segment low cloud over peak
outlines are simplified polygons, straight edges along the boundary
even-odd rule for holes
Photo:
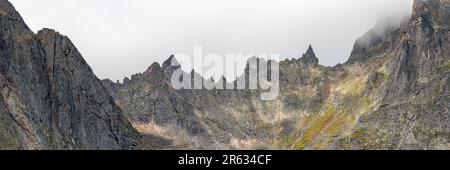
[[[193,54],[194,46],[202,45],[206,53],[217,53],[223,55],[230,53],[278,53],[283,58],[299,58],[309,44],[314,44],[314,49],[322,65],[333,65],[347,60],[356,39],[372,28],[377,21],[386,17],[399,16],[410,13],[413,0],[299,0],[295,1],[287,0],[137,0],[79,0],[10,0],[25,19],[31,28],[35,31],[45,27],[52,28],[70,37],[77,46],[93,69],[100,78],[110,78],[116,80],[144,70],[154,62],[163,62],[172,54],[180,53]]]

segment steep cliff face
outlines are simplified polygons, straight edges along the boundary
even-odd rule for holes
[[[333,67],[320,66],[312,48],[308,48],[307,52],[300,58],[280,62],[280,96],[274,101],[259,101],[260,90],[173,90],[170,83],[171,74],[175,68],[170,67],[173,56],[161,66],[153,63],[145,73],[135,75],[121,83],[115,83],[108,80],[102,81],[113,95],[117,103],[125,112],[130,113],[129,119],[141,133],[160,134],[174,140],[177,148],[221,149],[260,148],[293,149],[450,149],[449,72],[449,22],[450,8],[448,0],[416,0],[411,18],[396,26],[370,32],[356,42],[353,53],[347,63]],[[249,65],[244,76],[248,77]]]
[[[387,80],[383,86],[385,90],[381,91],[381,106],[371,114],[362,117],[358,126],[362,127],[365,134],[372,137],[358,137],[356,141],[365,141],[366,144],[361,143],[364,148],[368,145],[383,146],[380,148],[405,149],[448,149],[450,145],[449,96],[448,86],[450,73],[448,67],[450,62],[449,23],[448,18],[450,14],[450,0],[430,0],[426,1],[416,0],[414,6],[412,17],[397,30],[392,38],[381,43],[390,44],[388,48],[383,48],[376,56],[388,56],[390,60],[379,60],[386,66]]]
[[[0,122],[1,130],[0,149],[135,149],[140,147],[141,137],[132,127],[119,108],[72,43],[68,38],[52,30],[46,29],[42,30],[36,35],[29,29],[13,6],[6,0],[0,0],[0,112]]]

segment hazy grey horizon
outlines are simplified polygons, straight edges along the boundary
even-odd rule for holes
[[[194,46],[201,45],[206,53],[217,53],[223,55],[230,53],[280,53],[281,59],[290,58],[298,58],[305,52],[309,44],[312,44],[321,64],[329,66],[345,62],[348,58],[356,39],[360,37],[377,23],[377,21],[406,16],[411,13],[412,0],[277,0],[114,0],[88,0],[10,0],[23,17],[32,30],[36,32],[43,28],[52,28],[69,37],[76,45],[99,78],[109,78],[113,80],[120,80],[133,74],[142,72],[154,62],[163,62],[172,54],[180,53],[193,54]]]

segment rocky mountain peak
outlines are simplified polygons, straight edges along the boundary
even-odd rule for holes
[[[164,69],[172,67],[172,65],[179,65],[179,62],[176,60],[175,55],[171,55],[167,60],[163,62],[162,68]]]
[[[6,0],[0,0],[0,59],[0,119],[0,149],[8,148],[25,149],[136,149],[142,146],[141,141],[142,137],[132,126],[116,103],[111,95],[105,88],[69,38],[51,29],[42,29],[36,34],[30,30],[14,7]]]
[[[144,74],[149,75],[153,75],[153,74],[162,72],[162,68],[159,63],[155,62],[151,65],[150,64],[150,68],[149,66],[148,68],[144,73]]]
[[[20,15],[19,13],[14,7],[8,0],[0,0],[0,15],[1,21],[0,19],[1,24],[9,23],[10,24],[6,27],[2,27],[2,29],[6,29],[8,30],[10,29],[17,33],[22,32],[20,33],[27,32],[31,32],[31,31],[25,23],[23,19]]]
[[[311,44],[310,46],[309,44],[306,54],[315,55],[314,51]]]
[[[309,45],[309,46],[305,54],[303,54],[302,61],[303,61],[305,65],[318,65],[319,61],[319,59],[317,58],[315,53],[312,47],[312,45]]]

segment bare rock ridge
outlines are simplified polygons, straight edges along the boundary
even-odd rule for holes
[[[35,34],[29,29],[13,6],[6,0],[0,0],[0,149],[450,149],[450,20],[450,0],[415,0],[411,17],[397,26],[370,32],[357,41],[348,62],[332,67],[321,66],[311,45],[301,58],[275,62],[254,58],[250,59],[265,64],[280,64],[280,95],[275,101],[260,101],[261,90],[223,90],[219,89],[175,90],[171,84],[171,75],[181,66],[174,66],[174,55],[162,64],[154,63],[145,71],[125,79],[122,83],[98,79],[72,42],[66,37],[51,29],[44,29]],[[259,68],[249,64],[241,78],[248,79],[250,70]],[[206,80],[193,71],[185,73],[194,75],[194,79]],[[223,77],[218,83],[227,83]]]
[[[310,45],[307,50],[305,54],[303,56],[303,60],[305,64],[310,64],[317,65],[319,63],[319,59],[317,58],[311,45]]]
[[[450,149],[450,118],[449,87],[450,78],[449,25],[450,5],[449,0],[415,0],[412,16],[398,25],[388,27],[379,25],[357,41],[348,62],[332,67],[320,66],[311,45],[300,59],[280,61],[280,97],[274,101],[262,101],[258,98],[260,90],[172,90],[169,79],[174,68],[170,66],[173,56],[166,61],[160,70],[158,64],[154,64],[143,74],[134,75],[123,83],[114,83],[107,80],[102,80],[114,97],[116,102],[125,112],[130,113],[130,120],[140,132],[159,134],[173,140],[176,148],[207,149],[237,149],[260,148],[291,149]],[[247,66],[243,77],[248,78],[248,72],[251,67]]]
[[[142,136],[132,126],[124,116],[120,108],[115,104],[114,100],[93,72],[76,48],[68,38],[50,29],[44,29],[35,34],[29,29],[13,6],[6,0],[0,0],[0,112],[0,149],[134,149],[145,148]]]

